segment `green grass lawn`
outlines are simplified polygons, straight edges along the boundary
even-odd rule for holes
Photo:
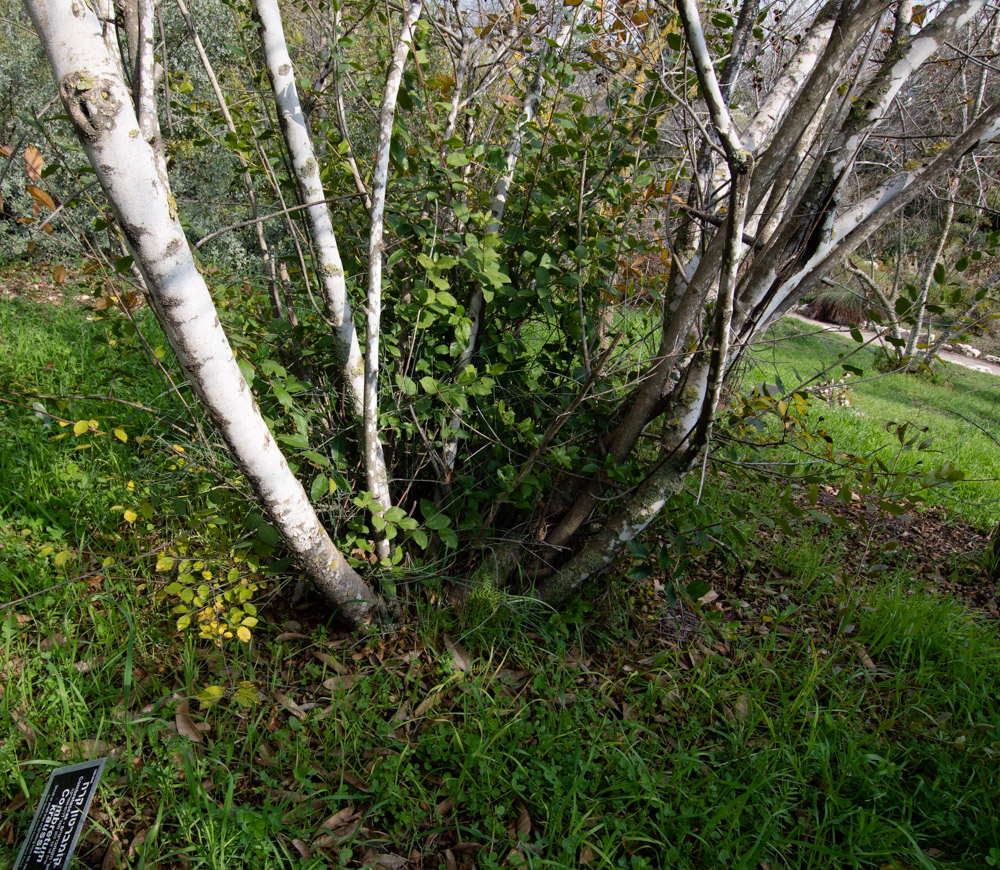
[[[885,463],[896,462],[896,468],[912,468],[917,461],[926,469],[948,461],[963,471],[966,482],[926,492],[927,503],[941,506],[974,525],[991,529],[1000,518],[1000,378],[948,363],[938,363],[931,374],[880,373],[875,366],[874,345],[862,348],[848,337],[824,332],[790,317],[775,326],[753,353],[742,379],[746,389],[758,383],[779,380],[788,391],[807,381],[812,388],[825,382],[841,380],[846,373],[837,361],[856,350],[845,362],[863,370],[863,375],[849,376],[850,407],[822,403],[812,411],[813,418],[823,417],[823,424],[838,452],[864,456],[878,452]],[[919,441],[933,439],[927,449],[899,457],[899,439],[885,427],[887,423],[911,424],[910,434],[926,429]],[[812,380],[818,373],[826,371],[818,380]]]
[[[747,528],[753,544],[740,570],[732,558],[692,554],[684,569],[707,576],[721,598],[702,608],[700,628],[682,636],[654,581],[613,578],[560,615],[528,607],[521,599],[485,595],[462,614],[444,606],[441,580],[425,577],[404,587],[410,605],[399,627],[383,633],[340,634],[313,600],[291,609],[261,563],[258,623],[250,645],[227,639],[220,647],[176,630],[160,557],[179,536],[192,539],[187,557],[220,575],[250,561],[224,525],[208,530],[213,475],[178,463],[171,444],[197,449],[167,424],[186,426],[167,390],[130,341],[72,310],[0,303],[0,395],[16,404],[0,404],[0,663],[0,868],[10,867],[51,768],[94,754],[111,757],[73,866],[150,868],[495,867],[572,868],[981,868],[1000,865],[1000,651],[995,622],[920,583],[903,567],[861,575],[842,571],[843,532],[796,524],[793,538],[766,528]],[[938,379],[894,376],[857,386],[852,409],[817,408],[840,451],[862,453],[890,443],[879,415],[928,427],[938,450],[974,477],[992,478],[997,445],[944,408],[998,432],[992,378],[948,368]],[[759,347],[746,383],[810,374],[837,352],[815,337]],[[975,523],[995,523],[994,483],[963,483],[932,497]],[[116,377],[115,397],[156,411],[91,399],[46,400],[46,410],[71,423],[65,427],[33,409],[27,394],[107,396],[109,373]],[[734,493],[728,480],[709,475],[705,503],[769,499],[767,490]],[[72,423],[93,418],[98,426],[75,436]]]

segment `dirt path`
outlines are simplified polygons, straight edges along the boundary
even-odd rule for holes
[[[1000,365],[995,364],[979,359],[972,358],[948,351],[941,351],[938,355],[942,360],[962,366],[966,368],[1000,377]],[[794,313],[786,316],[795,318],[805,323],[830,332],[846,335],[850,335],[850,328],[822,322],[807,317],[799,313]],[[865,328],[859,329],[866,342],[876,339],[879,333]]]

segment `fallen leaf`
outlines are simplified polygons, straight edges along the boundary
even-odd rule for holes
[[[532,828],[532,821],[528,809],[523,803],[519,803],[518,808],[518,815],[516,827],[517,834],[522,837],[526,837],[530,835]]]
[[[304,841],[298,839],[294,839],[291,841],[293,846],[299,853],[304,860],[308,861],[312,859],[313,855],[312,851]]]
[[[594,849],[588,844],[583,846],[580,853],[579,863],[583,865],[589,864],[598,858],[598,855]]]
[[[131,841],[128,852],[128,857],[131,858],[137,854],[138,847],[142,845],[149,835],[150,829],[144,827],[139,829]]]
[[[293,715],[300,719],[305,719],[306,715],[295,701],[289,697],[276,691],[272,693],[274,697],[282,707],[286,708]]]
[[[333,831],[359,818],[359,814],[355,810],[355,806],[351,805],[344,808],[328,818],[319,826],[324,829]]]
[[[65,755],[71,757],[76,756],[80,756],[83,760],[88,761],[101,757],[108,756],[110,748],[106,742],[95,739],[87,739],[71,744],[63,744],[60,751]]]
[[[371,787],[358,777],[346,770],[341,772],[341,775],[344,782],[366,793],[371,792]]]
[[[868,670],[874,671],[877,669],[875,664],[863,646],[859,643],[855,643],[854,646],[859,658]]]
[[[323,663],[337,674],[342,675],[346,675],[350,673],[348,668],[335,658],[323,652],[313,649],[311,651],[312,655]]]
[[[194,742],[199,744],[204,743],[204,739],[200,730],[189,714],[188,709],[188,703],[185,699],[178,704],[175,716],[175,724],[179,734],[187,737]]]
[[[331,691],[348,691],[358,679],[359,674],[339,674],[329,678],[322,683],[323,687]]]
[[[420,703],[413,714],[413,718],[422,718],[438,701],[443,693],[440,692],[433,692]]]
[[[109,845],[105,853],[100,870],[121,870],[123,865],[122,858],[122,851],[120,845],[113,839]]]
[[[470,663],[470,656],[463,646],[446,634],[444,638],[448,652],[452,653],[453,663],[455,670],[464,672],[468,670]]]

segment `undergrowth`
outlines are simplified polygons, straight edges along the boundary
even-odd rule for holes
[[[447,587],[430,571],[399,586],[407,605],[400,625],[384,632],[341,634],[315,601],[261,596],[251,643],[180,633],[162,591],[179,568],[165,569],[162,556],[184,538],[188,560],[219,576],[245,567],[270,590],[283,575],[271,546],[226,517],[225,464],[216,464],[178,401],[130,340],[72,310],[0,305],[0,373],[8,403],[0,403],[0,601],[3,680],[0,701],[0,867],[10,866],[50,769],[91,755],[110,757],[77,860],[84,866],[156,868],[285,867],[980,868],[1000,860],[994,796],[1000,791],[1000,646],[993,621],[918,581],[905,567],[862,574],[847,564],[847,531],[794,524],[792,536],[759,520],[779,490],[734,490],[726,478],[707,473],[703,491],[657,529],[616,576],[560,614],[508,596],[480,578],[462,611],[446,605]],[[858,387],[853,411],[820,411],[843,452],[873,449],[883,402],[898,400],[899,384]],[[910,379],[929,408],[940,404],[994,426],[988,385],[949,371],[947,379]],[[942,503],[975,521],[990,519],[989,490],[954,487]],[[804,340],[773,352],[784,383],[823,353]],[[990,461],[991,443],[966,434],[956,449],[968,464]],[[716,504],[738,511],[746,549],[713,517]],[[950,459],[954,438],[941,420],[920,414]],[[108,403],[108,367],[120,373],[112,397],[134,404]],[[762,365],[749,379],[774,378]]]

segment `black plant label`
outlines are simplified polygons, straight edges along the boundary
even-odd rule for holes
[[[107,759],[103,758],[56,769],[51,773],[25,840],[12,870],[66,870],[80,835]]]

